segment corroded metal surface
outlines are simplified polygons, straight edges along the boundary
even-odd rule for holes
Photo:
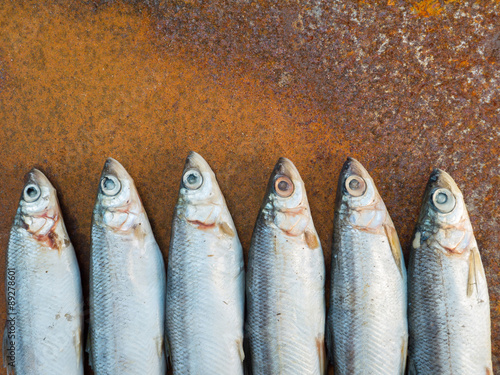
[[[22,187],[22,176],[35,165],[44,171],[58,190],[65,221],[81,266],[83,281],[88,280],[90,222],[100,171],[107,155],[123,163],[135,180],[162,251],[167,255],[171,218],[184,161],[189,150],[196,150],[208,160],[218,177],[246,252],[269,174],[279,155],[294,160],[307,186],[312,213],[329,264],[336,180],[345,157],[351,155],[362,161],[374,179],[399,232],[406,256],[426,181],[433,166],[449,171],[464,193],[489,282],[491,302],[494,366],[499,369],[500,341],[500,257],[499,253],[500,213],[499,141],[500,137],[500,4],[496,1],[471,2],[428,0],[417,2],[394,0],[369,2],[308,0],[296,2],[250,1],[185,1],[152,3],[54,2],[42,5],[32,1],[0,3],[0,69],[1,179],[0,256],[4,257],[10,227]],[[6,316],[2,299],[0,320]],[[88,283],[84,281],[84,293],[88,296]]]

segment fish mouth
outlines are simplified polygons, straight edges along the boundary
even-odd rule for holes
[[[110,157],[108,157],[105,163],[102,171],[101,178],[107,175],[112,175],[116,177],[121,180],[122,179],[131,179],[130,175],[128,173],[121,163],[120,163],[116,160]]]
[[[298,181],[302,182],[301,177],[297,169],[293,163],[288,159],[284,157],[280,157],[278,161],[275,166],[271,175],[270,183],[273,184],[276,176],[286,176],[293,181]]]
[[[211,169],[209,165],[205,159],[199,154],[193,151],[190,151],[186,159],[186,160],[183,173],[190,169],[196,169],[200,171],[201,172],[210,171]]]
[[[457,185],[453,178],[446,172],[441,169],[437,168],[432,171],[427,184],[426,191],[431,194],[435,190],[439,188],[445,188],[449,190],[455,194],[460,193],[460,190]]]
[[[34,184],[40,187],[47,187],[52,190],[55,190],[53,186],[46,176],[39,170],[35,168],[32,168],[25,176],[24,181],[24,185],[25,187],[30,184]]]
[[[341,172],[342,183],[351,175],[357,175],[365,179],[369,178],[369,174],[367,171],[359,161],[354,158],[350,157],[349,156],[343,165]]]

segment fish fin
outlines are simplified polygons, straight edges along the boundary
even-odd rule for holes
[[[406,366],[407,360],[407,354],[408,336],[406,335],[402,337],[401,357],[400,371],[400,375],[404,375],[405,373]]]
[[[163,340],[163,336],[159,336],[155,338],[157,353],[159,358],[161,358],[163,353],[164,347]]]
[[[80,367],[81,365],[82,346],[81,337],[82,333],[80,327],[78,327],[74,332],[73,337],[74,343],[77,359],[77,367]]]
[[[218,225],[221,232],[230,237],[234,237],[235,233],[233,229],[231,227],[227,222],[224,221],[218,224]]]
[[[91,324],[88,328],[87,336],[86,341],[86,348],[85,350],[88,354],[89,360],[89,364],[92,369],[93,367],[92,349],[91,340]]]
[[[239,355],[241,362],[243,362],[245,358],[245,354],[243,346],[243,338],[240,338],[236,340],[236,343]]]
[[[386,235],[388,239],[391,250],[393,257],[402,277],[403,275],[404,261],[401,248],[400,242],[396,231],[393,226],[388,224],[384,224],[383,226]]]
[[[318,238],[316,234],[310,231],[305,231],[305,239],[308,246],[311,250],[313,250],[319,247],[319,242]]]
[[[320,335],[319,337],[316,337],[316,344],[318,355],[320,367],[320,374],[322,375],[326,375],[327,363],[325,348],[325,340],[324,335]]]
[[[8,356],[8,349],[9,345],[8,336],[8,321],[6,321],[3,337],[2,353],[3,357],[3,367],[7,369],[7,375],[15,375],[15,367],[10,365],[9,363]]]
[[[468,282],[467,287],[467,296],[470,297],[473,293],[475,289],[477,294],[479,292],[478,287],[478,280],[480,276],[485,277],[484,269],[481,261],[479,252],[476,246],[470,252],[468,263],[469,262]]]

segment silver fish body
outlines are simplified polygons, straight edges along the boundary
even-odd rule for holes
[[[209,375],[232,375],[243,374],[244,274],[244,262],[242,248],[232,219],[214,174],[209,166],[201,156],[193,152],[187,158],[177,204],[174,212],[167,274],[166,327],[167,344],[174,374]]]
[[[479,252],[462,194],[454,181],[446,172],[437,169],[432,173],[428,182],[415,232],[410,256],[408,285],[409,311],[408,315],[410,336],[409,355],[409,375],[435,374],[440,375],[493,374],[491,356],[490,311],[487,283]]]
[[[82,341],[81,337],[83,328],[83,303],[80,273],[74,250],[65,228],[55,190],[48,180],[40,171],[33,169],[28,175],[19,206],[11,231],[7,254],[6,286],[7,304],[7,323],[3,342],[4,362],[8,374],[25,375],[83,375]]]
[[[326,370],[326,359],[324,347],[325,308],[324,293],[324,284],[325,272],[323,252],[312,219],[303,181],[294,165],[287,159],[281,158],[276,165],[270,179],[265,198],[254,229],[249,254],[246,289],[247,293],[247,311],[246,332],[249,348],[251,372],[256,375],[269,375],[324,374]]]
[[[100,181],[100,186],[94,210],[91,241],[90,282],[90,320],[88,349],[91,365],[96,375],[153,374],[163,375],[166,371],[166,363],[163,340],[165,312],[165,271],[163,259],[153,234],[146,214],[132,179],[123,167],[116,160],[109,158],[104,167]]]
[[[335,208],[334,229],[332,251],[330,304],[327,322],[327,343],[330,358],[334,364],[335,374],[404,374],[408,339],[407,324],[406,272],[401,247],[392,221],[371,177],[361,164],[354,159],[348,158],[340,174]]]

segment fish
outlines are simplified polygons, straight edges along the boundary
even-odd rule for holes
[[[83,320],[83,302],[80,272],[74,249],[67,232],[55,189],[45,175],[37,169],[32,169],[26,176],[24,187],[10,233],[7,254],[5,285],[7,313],[7,320],[3,340],[3,360],[8,374],[25,375],[66,375],[83,374],[82,340]]]
[[[166,278],[163,257],[156,241],[146,213],[132,178],[121,164],[112,158],[108,158],[102,171],[92,219],[89,296],[90,313],[89,336],[87,342],[90,364],[96,375],[166,374],[166,358],[164,346],[165,306],[165,290]]]
[[[393,222],[371,176],[361,164],[353,158],[348,158],[343,166],[339,177],[335,203],[334,224],[332,247],[330,300],[327,322],[327,343],[329,359],[333,362],[335,374],[404,374],[406,363],[408,338],[407,315],[406,271],[401,246]]]
[[[408,271],[408,313],[410,338],[408,367],[410,375],[441,374],[493,374],[491,355],[490,309],[487,282],[479,250],[462,193],[453,178],[443,170],[435,169],[431,174],[426,187],[411,247]]]
[[[245,292],[244,288],[245,278],[243,252],[235,226],[214,173],[204,158],[195,152],[191,152],[186,160],[172,222],[170,247],[168,257],[166,307],[166,341],[174,375],[190,374],[217,375],[234,375],[243,374],[244,349],[243,345],[244,309]]]
[[[294,164],[286,158],[280,158],[271,174],[264,199],[254,228],[249,251],[246,283],[247,315],[245,334],[246,345],[249,349],[249,361],[250,373],[257,375],[270,375],[325,374],[327,366],[324,343],[325,327],[325,267],[322,247],[312,219],[304,182]]]

